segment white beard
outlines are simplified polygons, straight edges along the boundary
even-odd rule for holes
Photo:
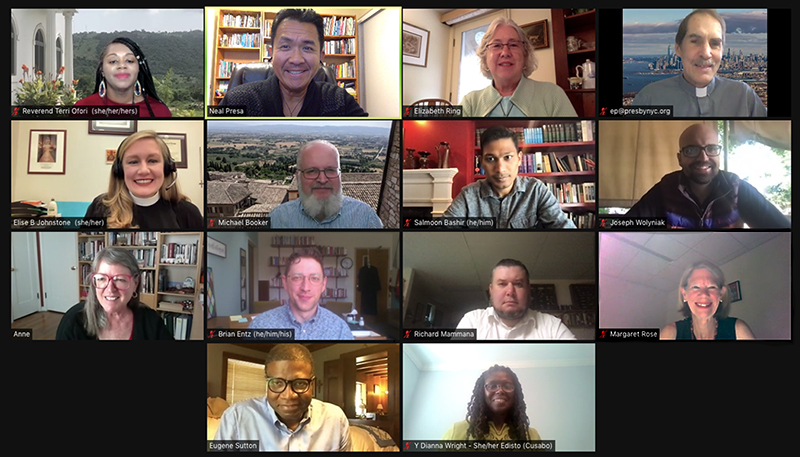
[[[305,193],[301,184],[298,188],[299,197],[306,213],[317,220],[323,220],[334,214],[338,213],[341,208],[343,200],[343,195],[341,189],[335,190],[334,188],[332,195],[326,199],[319,199],[312,194],[310,195]]]

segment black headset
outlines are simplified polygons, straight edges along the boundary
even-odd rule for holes
[[[127,138],[122,141],[118,147],[116,156],[112,166],[112,173],[115,178],[120,179],[124,179],[124,169],[121,160],[121,155],[119,152],[123,143],[127,140]],[[167,155],[167,159],[164,163],[164,170],[163,170],[165,179],[169,175],[177,172],[177,165],[169,153]],[[176,176],[172,183],[167,188],[167,189],[171,188],[177,180]]]

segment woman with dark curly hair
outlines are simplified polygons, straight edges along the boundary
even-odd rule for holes
[[[538,432],[530,426],[521,385],[515,373],[509,367],[494,365],[483,373],[477,380],[474,387],[472,397],[468,405],[468,410],[465,421],[455,423],[443,436],[441,440],[541,440]]]

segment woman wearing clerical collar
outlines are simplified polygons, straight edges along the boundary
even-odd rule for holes
[[[477,53],[480,60],[480,68],[483,75],[493,82],[486,88],[468,93],[461,102],[464,117],[531,117],[536,116],[577,117],[577,113],[563,90],[556,84],[528,79],[538,66],[533,47],[523,30],[511,19],[499,18],[494,20],[481,40]]]
[[[175,229],[203,229],[203,216],[197,207],[190,202],[189,198],[181,193],[177,184],[177,170],[167,145],[154,131],[147,130],[135,133],[127,138],[121,143],[111,170],[108,192],[95,198],[87,210],[85,218],[96,217],[107,218],[107,228],[138,228],[148,230]]]
[[[521,385],[515,373],[509,367],[494,365],[482,374],[476,381],[471,399],[468,405],[466,420],[455,423],[443,436],[441,440],[540,440],[538,432],[530,426]]]

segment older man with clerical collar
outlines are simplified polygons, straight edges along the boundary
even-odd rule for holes
[[[237,402],[226,409],[222,416],[214,440],[258,441],[259,451],[350,451],[351,445],[348,420],[340,407],[313,398],[316,380],[312,355],[307,348],[299,344],[278,344],[268,352],[265,362],[266,384],[266,397],[258,397]]]
[[[685,17],[679,26],[675,41],[675,53],[681,58],[683,70],[681,75],[655,82],[644,87],[632,101],[632,105],[659,106],[672,106],[672,116],[677,117],[715,116],[720,117],[767,117],[767,110],[762,101],[751,87],[743,82],[717,76],[721,63],[725,41],[726,25],[725,20],[714,9],[697,9]]]
[[[519,150],[516,132],[502,126],[493,126],[481,133],[481,162],[485,171],[485,178],[464,187],[444,213],[444,217],[489,218],[496,218],[497,228],[575,228],[574,224],[563,212],[558,201],[546,186],[536,178],[518,176],[523,153]]]
[[[317,81],[314,78],[323,63],[324,54],[324,33],[323,18],[312,9],[283,9],[277,14],[272,23],[272,32],[270,52],[273,73],[266,80],[243,84],[232,88],[227,92],[219,106],[245,106],[247,116],[286,117],[313,116],[317,117],[348,116],[363,116],[367,115],[352,96],[344,89],[335,84]]]
[[[339,153],[335,145],[323,140],[314,140],[304,145],[299,151],[297,161],[297,177],[299,198],[279,205],[269,215],[271,228],[382,228],[383,224],[373,209],[367,203],[342,195],[342,186]]]
[[[507,339],[511,340],[532,339],[576,339],[574,335],[559,318],[529,308],[531,296],[528,270],[524,264],[515,259],[502,259],[493,269],[489,291],[491,306],[485,309],[480,309],[468,312],[457,325],[458,329],[477,329],[477,339]]]
[[[679,141],[680,148],[677,157],[681,170],[667,174],[654,186],[626,213],[626,217],[657,217],[666,218],[667,226],[672,228],[710,229],[741,228],[746,224],[751,228],[791,228],[791,221],[751,185],[734,174],[719,169],[720,155],[722,151],[717,130],[711,124],[693,124],[682,132]]]
[[[281,277],[283,286],[288,296],[288,304],[267,311],[253,318],[248,328],[263,329],[294,329],[295,340],[335,340],[354,339],[353,335],[344,319],[327,309],[319,305],[321,297],[326,289],[327,280],[322,264],[322,255],[316,247],[295,250],[287,259],[285,274]]]

